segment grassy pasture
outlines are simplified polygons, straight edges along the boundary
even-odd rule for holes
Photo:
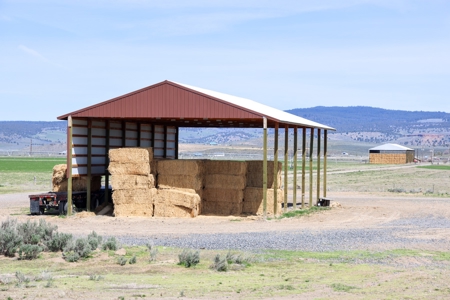
[[[52,171],[54,165],[65,163],[65,158],[45,158],[23,157],[0,157],[0,194],[33,191],[46,191],[51,189]]]
[[[308,297],[312,294],[317,299],[360,299],[432,299],[445,298],[450,291],[447,281],[449,274],[450,253],[445,252],[398,250],[374,253],[365,251],[327,252],[318,253],[295,251],[265,251],[257,254],[237,252],[233,253],[253,256],[253,261],[245,267],[237,267],[226,272],[220,272],[210,269],[214,256],[219,253],[223,258],[228,251],[201,250],[200,255],[200,262],[197,266],[189,268],[177,265],[180,249],[158,247],[159,253],[155,261],[149,262],[149,254],[145,247],[126,247],[126,260],[136,255],[137,263],[121,266],[116,262],[119,256],[112,251],[97,251],[88,259],[75,263],[68,263],[60,258],[61,253],[44,253],[38,260],[28,261],[2,259],[2,267],[0,288],[2,295],[13,299],[38,297],[51,298],[62,293],[70,297],[103,299],[172,298],[182,297],[211,299],[218,298],[230,298],[253,299],[284,297]],[[20,285],[13,276],[6,276],[20,272],[30,279],[28,283]],[[433,268],[424,268],[424,264],[433,264]],[[416,262],[410,265],[408,261]]]

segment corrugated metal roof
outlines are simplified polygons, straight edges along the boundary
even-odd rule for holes
[[[283,111],[260,103],[249,99],[239,97],[218,92],[196,87],[180,83],[174,82],[180,85],[199,92],[213,97],[233,104],[247,109],[252,110],[268,118],[277,120],[281,123],[285,123],[295,125],[302,125],[308,127],[320,128],[330,130],[336,130],[333,128],[289,113]]]
[[[80,118],[111,118],[134,119],[157,119],[161,122],[170,122],[170,124],[182,127],[192,127],[195,120],[195,125],[200,127],[205,125],[199,120],[216,119],[215,124],[211,120],[208,126],[221,126],[235,127],[236,121],[240,122],[238,127],[254,126],[262,125],[257,120],[266,117],[271,124],[278,123],[282,125],[316,128],[331,130],[335,129],[325,125],[302,118],[251,100],[222,93],[167,80],[150,86],[107,101],[102,102],[58,117],[58,119],[67,119],[69,115]],[[225,125],[221,120],[228,120]]]
[[[374,150],[391,151],[400,151],[411,150],[415,150],[398,144],[385,144],[369,149],[370,150]]]

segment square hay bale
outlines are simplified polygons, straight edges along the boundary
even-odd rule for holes
[[[244,175],[230,175],[214,174],[210,174],[205,176],[204,180],[204,184],[205,188],[217,188],[228,189],[226,188],[238,189],[243,190],[246,186],[247,177]]]
[[[155,188],[155,180],[153,174],[147,175],[111,175],[111,185],[113,190],[121,190],[140,189]]]
[[[248,161],[247,182],[247,187],[254,187],[263,188],[263,161]],[[267,161],[267,188],[274,188],[274,161]],[[282,163],[278,161],[278,171],[277,176],[278,186],[282,185],[281,184],[281,179]]]
[[[133,206],[127,205],[115,205],[114,208],[114,216],[117,217],[128,217],[133,216],[152,217],[154,213],[154,211],[153,204],[148,204],[146,205]]]
[[[148,163],[128,163],[110,162],[108,169],[111,175],[146,175],[150,174],[150,164]]]
[[[197,207],[201,200],[200,196],[193,190],[190,190],[193,192],[187,192],[183,190],[171,189],[159,189],[154,199],[155,202],[168,204],[185,207],[191,209],[193,209]]]
[[[244,199],[242,213],[246,214],[250,214],[263,215],[263,189],[259,188],[247,187],[244,191]],[[274,214],[274,189],[267,189],[267,204],[266,208],[267,214],[272,215]],[[277,189],[277,214],[280,214],[282,211],[282,205],[284,197],[283,190],[281,189]]]
[[[215,215],[224,216],[233,215],[237,216],[242,214],[242,210],[243,202],[236,203],[228,202],[220,202],[206,201],[202,201],[201,208],[201,214],[204,215]]]
[[[175,217],[182,218],[197,217],[198,213],[196,208],[187,208],[183,206],[179,206],[162,202],[155,202],[154,211],[153,215],[155,216],[153,217]]]
[[[136,206],[149,204],[153,205],[155,195],[156,195],[157,191],[154,187],[150,189],[144,189],[122,190],[114,190],[112,196],[113,201],[114,205],[123,205],[125,204],[130,206],[136,205]]]
[[[204,164],[205,160],[159,160],[157,164],[157,169],[158,175],[179,175],[198,176],[204,174]]]
[[[199,176],[185,175],[167,175],[160,173],[157,178],[158,188],[166,189],[175,188],[181,188],[188,189],[199,190],[203,189],[203,177]]]
[[[125,163],[149,163],[153,158],[153,148],[144,148],[129,147],[125,148],[112,149],[108,151],[110,162]]]
[[[205,161],[205,173],[208,174],[212,174],[233,175],[245,175],[247,172],[247,162],[235,161],[210,160],[206,160],[208,161]]]
[[[67,165],[65,164],[61,164],[53,166],[52,185],[52,192],[67,192],[68,184],[68,178],[66,177]],[[87,176],[82,176],[78,177],[72,177],[72,191],[86,191],[87,189],[88,180]],[[91,191],[96,191],[101,189],[101,176],[91,176]]]
[[[205,188],[203,191],[203,201],[219,202],[223,202],[238,203],[243,202],[244,198],[244,190],[232,189],[225,189],[209,188]]]

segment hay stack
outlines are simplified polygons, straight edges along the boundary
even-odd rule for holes
[[[263,161],[248,161],[247,184],[248,187],[254,187],[263,188]],[[274,161],[267,161],[267,188],[274,188]],[[282,185],[281,184],[281,179],[282,163],[278,161],[278,169],[277,176],[278,186]]]
[[[242,213],[246,214],[261,215],[263,214],[263,188],[247,187],[244,191],[244,200],[243,204]],[[267,189],[267,215],[274,215],[274,189]],[[277,188],[277,214],[280,214],[282,211],[282,205],[284,197],[283,190]]]
[[[175,175],[198,176],[204,174],[204,160],[159,160],[158,162],[157,169],[158,175],[162,174],[163,175]]]
[[[153,210],[154,198],[157,192],[156,188],[145,188],[143,189],[121,190],[114,190],[112,196],[114,204],[114,213],[116,217],[129,216],[153,216]]]
[[[155,197],[154,208],[154,217],[196,217],[198,214],[199,204],[201,199],[199,195],[193,190],[163,189],[159,189]]]
[[[67,192],[68,184],[68,178],[66,177],[67,165],[65,164],[54,165],[53,170],[52,181],[53,189],[52,187],[53,192]],[[80,177],[72,177],[72,191],[87,191],[87,177],[82,176]],[[94,191],[100,190],[101,186],[101,176],[91,176],[91,190]]]
[[[229,161],[207,161],[205,164],[205,171],[204,188],[201,207],[202,207],[202,214],[227,215],[240,215],[242,211],[242,207],[244,196],[244,189],[246,185],[247,162]]]
[[[127,190],[136,189],[155,188],[155,180],[153,174],[143,175],[121,175],[123,174],[118,175],[116,174],[111,176],[111,185],[114,190]]]
[[[153,153],[152,148],[121,148],[109,150],[110,163],[108,169],[111,174],[111,184],[113,191],[112,197],[114,205],[114,215],[118,217],[125,216],[153,216],[154,210],[154,198],[157,192],[155,185],[155,181],[154,177],[150,172],[150,163],[153,159]]]

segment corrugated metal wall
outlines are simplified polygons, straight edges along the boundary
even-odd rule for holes
[[[92,175],[106,175],[108,164],[108,148],[113,149],[125,147],[154,147],[154,158],[164,158],[173,159],[177,158],[177,136],[178,128],[174,126],[157,125],[153,124],[124,121],[91,120],[73,118],[72,159],[72,172],[73,176],[82,176],[87,175],[88,155],[89,124],[91,121],[91,171]],[[109,123],[109,129],[107,128]]]

